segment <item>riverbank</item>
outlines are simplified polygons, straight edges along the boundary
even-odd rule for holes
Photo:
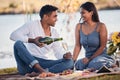
[[[0,0],[1,4],[0,2],[0,13],[1,15],[10,14],[27,14],[38,13],[41,7],[46,4],[50,4],[57,6],[59,8],[59,12],[68,13],[79,11],[79,8],[81,4],[85,2],[85,0],[84,1],[78,0],[58,0],[60,1],[53,0],[33,0],[35,1],[31,0],[18,0],[20,1],[16,0]],[[120,0],[91,0],[91,2],[93,2],[96,6],[98,10],[107,10],[116,9],[120,9]],[[49,3],[47,2],[49,1]]]
[[[33,11],[30,13],[31,12],[18,11],[12,10],[8,10],[10,11],[5,12],[7,11],[0,12],[0,15],[5,15],[9,14],[10,15],[23,14],[35,14],[40,12],[38,11]],[[104,10],[120,10],[120,7],[107,7],[99,9],[99,11]]]

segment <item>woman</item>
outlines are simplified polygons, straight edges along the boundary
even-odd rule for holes
[[[83,21],[83,23],[78,23],[76,27],[75,36],[76,41],[73,55],[73,60],[76,61],[82,46],[85,50],[85,58],[81,59],[80,59],[76,62],[75,67],[78,70],[82,70],[88,68],[93,68],[98,70],[98,69],[104,65],[108,66],[106,67],[110,67],[112,66],[114,61],[113,60],[111,57],[106,54],[106,50],[107,36],[107,32],[105,24],[100,22],[99,19],[97,11],[95,5],[91,2],[87,2],[83,4],[82,4],[80,8],[81,18]]]

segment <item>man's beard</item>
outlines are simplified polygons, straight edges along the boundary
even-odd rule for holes
[[[54,28],[55,24],[48,24],[49,26],[53,26]]]

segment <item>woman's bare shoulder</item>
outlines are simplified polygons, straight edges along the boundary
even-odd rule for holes
[[[80,29],[82,25],[82,23],[77,23],[76,28],[77,30],[81,30]]]
[[[106,27],[104,23],[103,22],[99,22],[99,26],[104,27]]]
[[[101,31],[106,30],[106,25],[104,23],[100,22],[99,21],[99,26],[98,30]]]

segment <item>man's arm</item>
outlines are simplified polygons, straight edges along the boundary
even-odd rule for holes
[[[28,42],[28,41],[29,27],[30,27],[29,24],[25,24],[13,32],[11,33],[10,38],[11,40],[15,41],[19,40],[24,42]]]
[[[40,43],[39,40],[39,39],[43,37],[36,37],[35,39],[29,38],[28,37],[28,42],[31,43],[33,43],[40,47],[43,47],[44,45],[44,43]]]
[[[29,36],[28,36],[30,32],[30,28],[29,24],[26,24],[16,30],[10,35],[10,39],[14,41],[21,40],[19,41],[31,43],[37,44],[36,45],[41,47],[41,43],[39,43],[38,39],[41,37],[34,38],[36,39],[29,38]],[[41,73],[46,71],[38,64],[40,63],[36,63],[33,67],[34,68],[40,72]]]

